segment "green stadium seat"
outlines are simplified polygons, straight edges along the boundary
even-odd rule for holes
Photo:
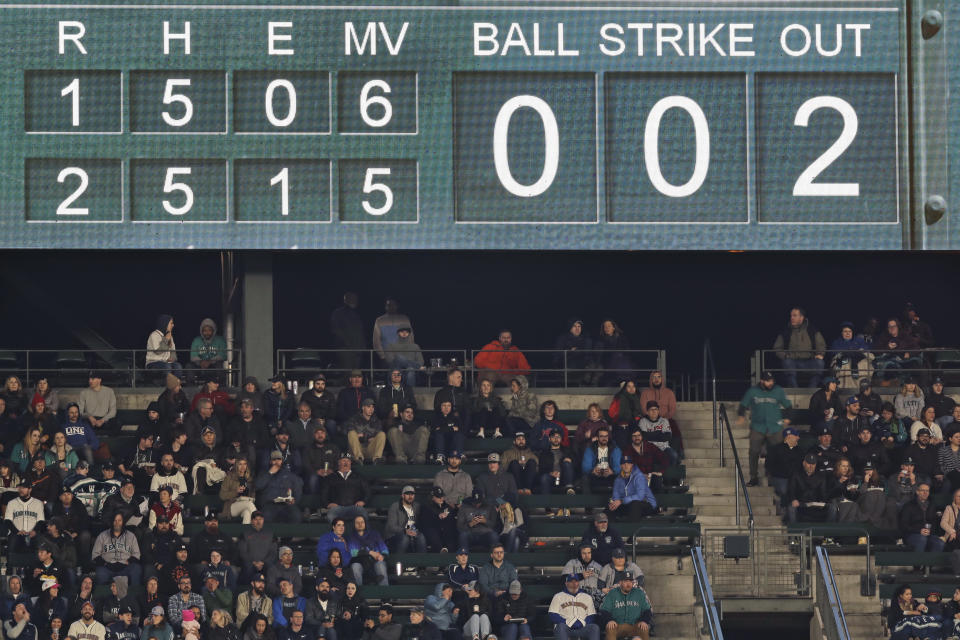
[[[875,563],[877,567],[886,566],[905,566],[944,567],[950,567],[950,552],[923,552],[901,551],[882,551],[875,554]]]

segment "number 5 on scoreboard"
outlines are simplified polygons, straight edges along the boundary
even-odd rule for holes
[[[390,223],[416,223],[419,216],[418,179],[418,166],[415,160],[383,160],[377,160],[375,166],[371,166],[371,160],[340,160],[339,165],[339,211],[341,222]]]
[[[392,173],[390,168],[367,168],[366,175],[363,186],[363,193],[368,194],[379,192],[383,194],[383,204],[378,207],[371,204],[370,200],[366,199],[362,200],[362,207],[369,214],[375,216],[382,216],[389,212],[393,205],[394,199],[393,193],[389,186],[383,183],[373,181],[376,176],[388,176]]]

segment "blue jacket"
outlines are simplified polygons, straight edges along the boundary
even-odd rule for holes
[[[76,422],[65,421],[63,425],[63,430],[68,444],[75,449],[85,446],[91,447],[94,451],[101,446],[94,430],[86,420],[82,418]]]
[[[456,589],[460,589],[466,584],[472,581],[479,580],[479,569],[476,565],[468,564],[465,568],[461,568],[459,564],[455,563],[448,566],[447,573],[448,582]]]
[[[289,620],[283,615],[283,597],[278,596],[273,599],[273,621],[274,627],[288,627]],[[296,610],[305,611],[306,605],[306,600],[300,596],[296,596]]]
[[[341,564],[344,568],[350,564],[351,557],[346,536],[343,541],[336,540],[333,530],[320,537],[317,546],[317,554],[320,566],[326,565],[331,549],[339,549],[341,553]]]
[[[301,501],[302,495],[303,481],[284,466],[275,474],[271,474],[265,470],[256,477],[255,485],[258,501],[261,505],[274,501],[277,497],[286,496],[290,490],[295,501],[295,505]]]
[[[597,447],[596,443],[591,443],[590,446],[586,447],[583,454],[582,469],[582,474],[590,474],[593,470],[597,463]],[[607,444],[610,449],[609,459],[610,469],[616,474],[620,474],[620,466],[622,458],[622,450],[611,441]]]
[[[629,480],[624,480],[622,476],[618,476],[613,484],[612,499],[619,500],[626,504],[636,501],[645,500],[653,507],[657,507],[657,503],[654,495],[650,489],[645,474],[634,468]]]
[[[351,557],[356,557],[361,550],[375,551],[385,556],[390,552],[378,531],[369,528],[369,521],[368,526],[363,536],[359,536],[355,531],[347,537],[347,541],[349,552]]]
[[[447,600],[442,597],[442,583],[435,586],[434,595],[428,595],[425,600],[424,605],[424,613],[427,619],[443,631],[451,629],[454,624],[453,610],[455,606],[451,600]]]

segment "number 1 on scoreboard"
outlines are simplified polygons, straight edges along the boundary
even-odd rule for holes
[[[233,161],[233,180],[234,218],[239,223],[266,223],[279,224],[302,223],[329,223],[331,219],[331,176],[330,161],[325,159],[255,159],[245,158]]]

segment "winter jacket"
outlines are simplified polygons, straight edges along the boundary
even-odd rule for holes
[[[622,457],[622,451],[612,442],[608,442],[607,450],[605,459],[601,460],[598,453],[599,449],[598,443],[594,442],[584,449],[581,470],[584,475],[590,474],[599,462],[605,461],[614,474],[619,474]]]
[[[508,409],[508,417],[512,417],[522,419],[529,425],[535,424],[538,418],[539,412],[539,402],[537,397],[529,389],[529,384],[526,377],[522,375],[518,375],[514,377],[520,387],[517,393],[512,393],[510,397],[510,405]]]
[[[936,509],[932,501],[928,500],[925,504],[921,504],[916,498],[907,503],[901,508],[898,521],[900,532],[905,536],[912,534],[919,534],[924,524],[931,524],[931,535],[936,535],[936,529],[942,519],[937,517]]]
[[[483,346],[474,357],[474,369],[481,369],[494,370],[507,375],[515,375],[519,376],[528,373],[531,368],[524,355],[515,344],[505,349],[499,340],[494,340]]]
[[[470,496],[473,491],[473,482],[469,473],[461,470],[453,472],[445,468],[437,473],[434,478],[433,485],[442,488],[444,492],[446,501],[451,504],[456,504],[460,502],[465,498]]]
[[[513,504],[517,504],[518,494],[518,490],[514,476],[510,473],[505,471],[501,463],[499,472],[495,474],[489,472],[479,475],[474,483],[474,487],[480,489],[487,500],[492,502],[502,498],[504,500]]]
[[[777,352],[777,357],[782,360],[786,358],[803,360],[812,358],[816,355],[824,356],[826,351],[826,343],[821,333],[806,319],[797,327],[788,324],[785,328],[777,337],[772,348]]]
[[[663,451],[670,446],[673,435],[670,423],[666,418],[661,417],[655,422],[650,421],[646,416],[638,422],[638,427],[643,433],[643,440],[652,444]]]
[[[787,497],[788,501],[798,500],[801,504],[813,502],[828,502],[832,491],[830,484],[832,480],[828,474],[816,472],[809,476],[804,470],[792,475],[788,485]]]
[[[432,595],[427,596],[424,603],[424,613],[427,619],[431,621],[442,631],[450,629],[454,625],[453,612],[455,606],[453,602],[442,597],[442,584],[437,584]]]
[[[493,612],[488,595],[481,592],[477,598],[466,598],[459,603],[459,613],[457,617],[457,626],[462,628],[471,617],[475,615],[481,616],[484,615],[491,616]]]
[[[338,424],[345,423],[360,412],[363,401],[367,399],[377,400],[372,392],[367,386],[354,387],[348,386],[341,389],[337,397],[337,420]]]
[[[479,568],[479,589],[482,593],[492,597],[497,590],[507,591],[511,582],[518,579],[518,573],[515,567],[508,561],[503,561],[500,567],[493,566],[492,562],[488,562]]]
[[[497,533],[497,510],[493,505],[483,503],[477,504],[470,502],[466,502],[460,506],[457,516],[457,526],[459,531],[474,534],[482,534],[490,532]],[[478,523],[471,527],[469,523],[478,515],[484,516],[486,520],[484,523]]]
[[[599,564],[604,565],[610,562],[613,550],[618,549],[623,549],[625,546],[622,538],[619,533],[612,525],[608,525],[607,531],[603,534],[598,530],[595,523],[589,525],[581,540],[581,544],[590,544],[593,548],[593,558]]]
[[[435,413],[439,412],[440,406],[443,402],[450,402],[452,406],[452,412],[461,422],[461,426],[465,429],[469,428],[470,406],[471,408],[470,398],[465,390],[463,386],[457,387],[447,384],[439,389],[434,396],[433,408]]]
[[[771,475],[776,478],[789,480],[793,475],[802,470],[802,461],[806,451],[798,444],[791,449],[785,441],[769,450],[767,454],[766,468],[769,469]]]
[[[832,417],[837,418],[845,414],[844,406],[839,397],[839,392],[834,392],[828,399],[825,389],[821,388],[812,394],[809,403],[809,409],[811,417],[811,422],[814,426],[827,419],[825,413],[830,409],[833,409]]]
[[[508,615],[512,618],[526,618],[529,625],[534,622],[536,613],[535,604],[531,601],[526,592],[521,590],[519,596],[515,601],[511,596],[509,591],[503,594],[499,597],[493,600],[494,613],[492,620],[496,628],[501,629],[508,623],[504,623],[504,618]]]
[[[641,396],[637,393],[628,393],[625,387],[618,391],[615,395],[608,410],[608,414],[613,422],[620,424],[633,424],[645,414],[644,406],[641,402]]]
[[[405,383],[401,383],[398,387],[391,384],[386,386],[380,391],[376,406],[377,408],[376,414],[383,420],[393,417],[394,407],[396,407],[397,416],[406,405],[411,405],[416,411],[417,405],[415,394],[413,389]]]
[[[290,392],[277,392],[272,387],[263,393],[263,416],[266,423],[271,427],[278,426],[292,419],[296,416],[296,399]]]
[[[336,396],[327,388],[318,396],[314,389],[306,389],[301,396],[299,402],[308,404],[311,409],[311,418],[318,419],[331,420],[336,418],[337,403]]]
[[[781,386],[775,384],[769,391],[758,384],[749,388],[741,400],[738,409],[738,415],[743,416],[748,408],[751,412],[750,419],[750,425],[751,429],[760,433],[777,433],[781,431],[784,418],[789,418],[789,411],[792,405]]]
[[[660,416],[668,420],[672,420],[676,412],[677,407],[675,393],[665,385],[664,381],[657,387],[654,386],[652,380],[654,374],[659,373],[663,375],[661,371],[651,371],[648,386],[641,391],[639,400],[644,412],[648,402],[652,400],[658,403],[660,411]]]
[[[618,475],[613,484],[612,498],[627,504],[637,501],[645,501],[655,508],[657,507],[657,502],[655,497],[648,484],[646,475],[635,468],[632,471],[629,479],[624,479],[622,475]]]
[[[865,357],[865,352],[870,351],[870,345],[868,345],[862,336],[855,336],[849,340],[845,340],[840,336],[830,343],[829,356],[831,361],[836,358],[848,360],[853,364],[857,363]]]
[[[619,624],[635,624],[642,621],[652,625],[653,613],[645,592],[642,588],[634,588],[626,595],[619,587],[610,591],[604,599],[600,609],[607,613],[612,620]]]
[[[398,360],[404,360],[407,364],[411,363],[417,368],[424,366],[424,360],[421,348],[414,340],[412,333],[405,338],[397,336],[396,341],[383,346],[383,357],[386,362],[390,363],[394,363]]]
[[[278,557],[277,541],[272,532],[266,528],[257,531],[250,525],[244,528],[241,536],[237,544],[238,554],[244,566],[251,565],[255,560],[268,564]]]
[[[340,505],[353,505],[359,501],[367,502],[370,497],[369,484],[355,471],[351,471],[345,478],[339,471],[335,471],[326,478],[321,495],[321,501],[324,505],[332,503]]]
[[[516,461],[520,465],[521,457],[525,457],[525,464],[531,463],[538,464],[539,460],[537,455],[529,446],[525,447],[521,450],[514,446],[506,450],[501,456],[501,461],[500,466],[504,469],[508,469],[512,462]]]
[[[389,550],[380,534],[375,530],[368,526],[363,535],[359,535],[356,531],[347,536],[347,543],[349,552],[352,559],[356,559],[359,554],[364,551],[375,551],[385,556],[389,554]]]
[[[285,467],[281,467],[279,471],[274,474],[264,471],[257,476],[255,483],[255,488],[259,497],[259,504],[265,504],[274,501],[277,497],[292,495],[296,504],[302,499],[302,491],[303,483],[301,479]]]
[[[408,522],[412,520],[415,526],[419,520],[420,504],[415,500],[411,506],[414,515],[409,516],[401,499],[391,504],[388,509],[386,521],[384,528],[384,536],[389,539],[390,537],[404,533],[407,527]]]

